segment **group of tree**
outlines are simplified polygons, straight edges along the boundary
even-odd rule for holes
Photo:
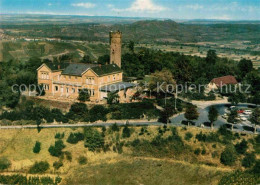
[[[0,175],[0,184],[14,184],[31,185],[47,184],[50,185],[56,185],[60,184],[62,179],[58,176],[57,176],[54,178],[47,176],[41,176],[43,175],[38,176],[34,175],[35,176],[30,176],[18,174],[13,174],[11,175]]]
[[[216,51],[212,50],[208,51],[206,58],[195,56],[186,56],[180,53],[168,52],[164,52],[160,50],[153,50],[145,48],[141,48],[138,52],[131,52],[127,53],[122,56],[122,68],[126,76],[132,76],[142,78],[146,75],[151,75],[156,77],[162,73],[162,78],[170,78],[170,80],[175,80],[177,84],[195,84],[206,85],[214,78],[229,75],[235,76],[240,83],[250,85],[250,93],[245,93],[244,97],[235,93],[230,93],[229,96],[234,96],[229,100],[242,101],[246,101],[259,104],[259,95],[260,91],[259,86],[260,76],[259,71],[253,68],[252,60],[241,59],[239,62],[223,58],[218,57]],[[203,96],[203,91],[198,93],[193,92],[192,94],[196,94],[200,96],[200,98],[207,99],[207,98],[216,99],[213,97]],[[161,78],[157,79],[158,82],[163,79]],[[166,69],[168,70],[164,73],[162,72]],[[166,75],[170,73],[172,75]]]

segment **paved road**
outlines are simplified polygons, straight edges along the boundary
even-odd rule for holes
[[[95,123],[87,124],[89,123],[68,124],[47,124],[41,125],[41,128],[63,128],[84,127],[93,127],[110,126],[114,124],[115,123],[108,123],[104,122],[102,123]],[[195,121],[196,125],[194,126],[199,126],[201,123],[208,122],[208,107],[204,108],[198,108],[200,115],[197,121]],[[183,114],[175,115],[171,120],[171,124],[169,125],[178,126],[185,126],[181,124],[180,123],[184,120],[186,120],[184,116],[184,112]],[[0,126],[0,129],[35,129],[38,127],[35,125],[28,125],[20,126],[22,125],[17,125],[15,126]],[[158,122],[131,122],[130,120],[129,125],[132,126],[143,126],[154,125],[161,126],[165,124]],[[214,124],[214,129],[217,129],[222,125],[227,123],[226,120],[219,116],[217,121]],[[226,106],[225,105],[227,104],[220,104],[216,106],[221,116],[225,113]],[[243,125],[239,124],[236,125],[237,129],[234,129],[234,131],[241,132],[251,133],[253,132],[248,132],[243,130]],[[125,122],[119,121],[118,120],[117,125],[121,126],[125,125]],[[246,106],[246,108],[248,104],[239,104],[239,106]],[[260,133],[260,127],[257,128],[258,133]],[[205,127],[206,130],[210,127]]]
[[[65,128],[82,127],[95,127],[110,126],[114,124],[115,123],[107,123],[103,122],[105,123],[93,123],[89,124],[87,123],[69,124],[51,124],[47,125],[47,124],[40,125],[41,128]],[[36,129],[37,127],[37,125],[28,125],[20,126],[22,125],[18,125],[16,126],[0,126],[0,129]],[[163,123],[155,122],[132,122],[130,121],[128,125],[135,126],[141,126],[156,125],[160,126],[164,125]],[[125,122],[117,122],[116,124],[120,126],[126,125],[125,124]]]

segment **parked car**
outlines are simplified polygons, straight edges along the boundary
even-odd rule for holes
[[[240,116],[240,120],[243,121],[247,121],[247,118],[243,116]]]
[[[228,117],[229,116],[225,113],[226,114],[222,115],[222,118],[227,119]]]
[[[239,109],[238,111],[237,109],[237,113],[241,114],[245,112],[244,111],[243,109]]]
[[[252,111],[250,110],[246,110],[245,109],[244,114],[248,115],[252,114]]]
[[[231,110],[235,109],[237,107],[235,106],[231,106],[230,109]]]

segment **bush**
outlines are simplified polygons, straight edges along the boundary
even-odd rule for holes
[[[53,163],[53,167],[57,170],[63,166],[63,162],[61,161],[57,161]]]
[[[159,115],[160,111],[156,109],[152,102],[145,101],[143,102],[133,103],[115,104],[109,106],[108,112],[111,113],[112,117],[112,119],[119,119],[117,120],[126,119],[141,119],[139,118],[144,116],[142,115],[148,115],[149,118],[157,118]]]
[[[255,175],[245,172],[237,171],[236,172],[227,174],[228,175],[223,176],[219,182],[219,185],[240,185],[244,184],[249,185],[253,185],[258,184],[258,180]]]
[[[213,132],[212,132],[207,135],[208,134],[203,134],[201,131],[200,133],[196,135],[196,139],[199,141],[204,142],[218,142],[220,141],[219,136],[217,133]]]
[[[81,103],[82,102],[90,101],[90,97],[89,90],[87,89],[82,89],[83,90],[80,90],[78,99]]]
[[[87,158],[83,156],[80,156],[78,159],[78,163],[81,165],[83,165],[87,164]]]
[[[4,170],[9,168],[11,166],[11,162],[5,157],[1,157],[0,160],[0,170]]]
[[[84,140],[84,134],[83,134],[79,132],[75,133],[70,133],[69,138],[68,136],[67,142],[72,144],[76,144],[80,141]]]
[[[237,153],[241,154],[245,154],[247,149],[248,149],[248,143],[244,138],[239,144],[238,142],[235,146],[235,150],[236,148]]]
[[[257,144],[260,144],[260,135],[259,135],[255,137],[255,140]]]
[[[183,138],[187,141],[191,141],[190,140],[193,136],[194,135],[190,132],[188,132],[185,134],[185,138]]]
[[[92,151],[93,152],[104,147],[104,137],[102,137],[102,136],[98,131],[91,128],[86,128],[84,129],[85,139],[86,137],[85,143],[85,147],[89,149],[89,151]]]
[[[66,159],[71,162],[72,160],[72,156],[71,152],[67,151],[65,151],[64,154],[66,155]]]
[[[122,137],[125,138],[129,138],[131,135],[131,131],[126,124],[123,129]]]
[[[202,155],[205,155],[206,153],[206,149],[204,147],[203,150],[201,152]]]
[[[139,139],[136,139],[131,142],[131,146],[134,147],[138,146],[141,142]]]
[[[227,139],[230,140],[234,139],[232,131],[231,131],[227,129],[227,125],[224,125],[220,127],[218,131],[219,134],[223,136]]]
[[[54,179],[50,177],[46,177],[30,176],[29,177],[17,174],[13,174],[15,175],[0,175],[0,184],[10,184],[27,185],[40,185],[38,184],[47,185],[58,185],[61,181],[62,179],[58,176]]]
[[[82,103],[75,103],[73,104],[72,104],[70,109],[67,115],[68,118],[75,120],[84,120],[85,117],[87,112],[88,112],[88,109],[86,104]]]
[[[59,141],[56,141],[54,146],[52,145],[50,146],[48,150],[51,155],[57,157],[61,156],[62,152],[62,151],[65,147],[65,146],[62,140],[57,140]]]
[[[254,165],[256,161],[256,157],[254,153],[250,153],[246,154],[242,161],[242,166],[246,167],[244,168],[249,168],[253,166]]]
[[[120,129],[116,123],[114,123],[111,128],[112,131],[114,132],[118,132]]]
[[[30,168],[29,173],[35,174],[38,173],[42,173],[46,172],[49,168],[50,167],[48,162],[44,161],[40,161],[42,162],[35,162],[33,166]]]
[[[252,170],[252,171],[254,174],[259,175],[260,173],[260,160],[257,160]]]
[[[62,133],[56,133],[55,135],[55,139],[63,139],[65,135],[64,132]]]
[[[198,148],[194,150],[194,154],[199,155],[200,155],[201,151],[201,150],[202,149]]]
[[[33,152],[37,154],[40,152],[41,148],[41,143],[37,141],[36,141],[35,145],[33,149]]]
[[[123,149],[124,143],[122,142],[117,142],[115,146],[113,147],[113,151],[119,153],[119,154],[123,153]]]
[[[104,106],[100,105],[95,105],[89,112],[90,122],[94,122],[99,120],[106,121],[107,121],[107,119],[106,115],[108,112],[106,108]]]
[[[237,158],[235,149],[233,145],[228,145],[230,146],[227,146],[223,152],[221,154],[220,160],[222,164],[226,165],[230,165],[229,166],[234,164],[236,160],[236,158]]]

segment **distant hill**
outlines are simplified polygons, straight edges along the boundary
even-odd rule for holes
[[[22,25],[14,23],[12,24],[3,22],[0,25],[0,29],[3,29],[5,34],[17,38],[27,37],[30,38],[58,38],[66,40],[78,40],[97,41],[108,42],[108,32],[112,30],[121,30],[124,35],[124,41],[133,40],[140,43],[150,43],[161,42],[165,43],[170,42],[205,42],[241,40],[246,41],[251,41],[255,43],[260,43],[260,24],[250,23],[252,22],[231,23],[227,22],[223,23],[209,22],[202,24],[195,24],[193,21],[190,25],[188,22],[182,23],[177,23],[171,20],[141,20],[137,21],[136,20],[130,23],[111,24],[89,23],[79,23],[71,24],[72,21],[61,24],[46,23],[42,24],[24,24]]]

